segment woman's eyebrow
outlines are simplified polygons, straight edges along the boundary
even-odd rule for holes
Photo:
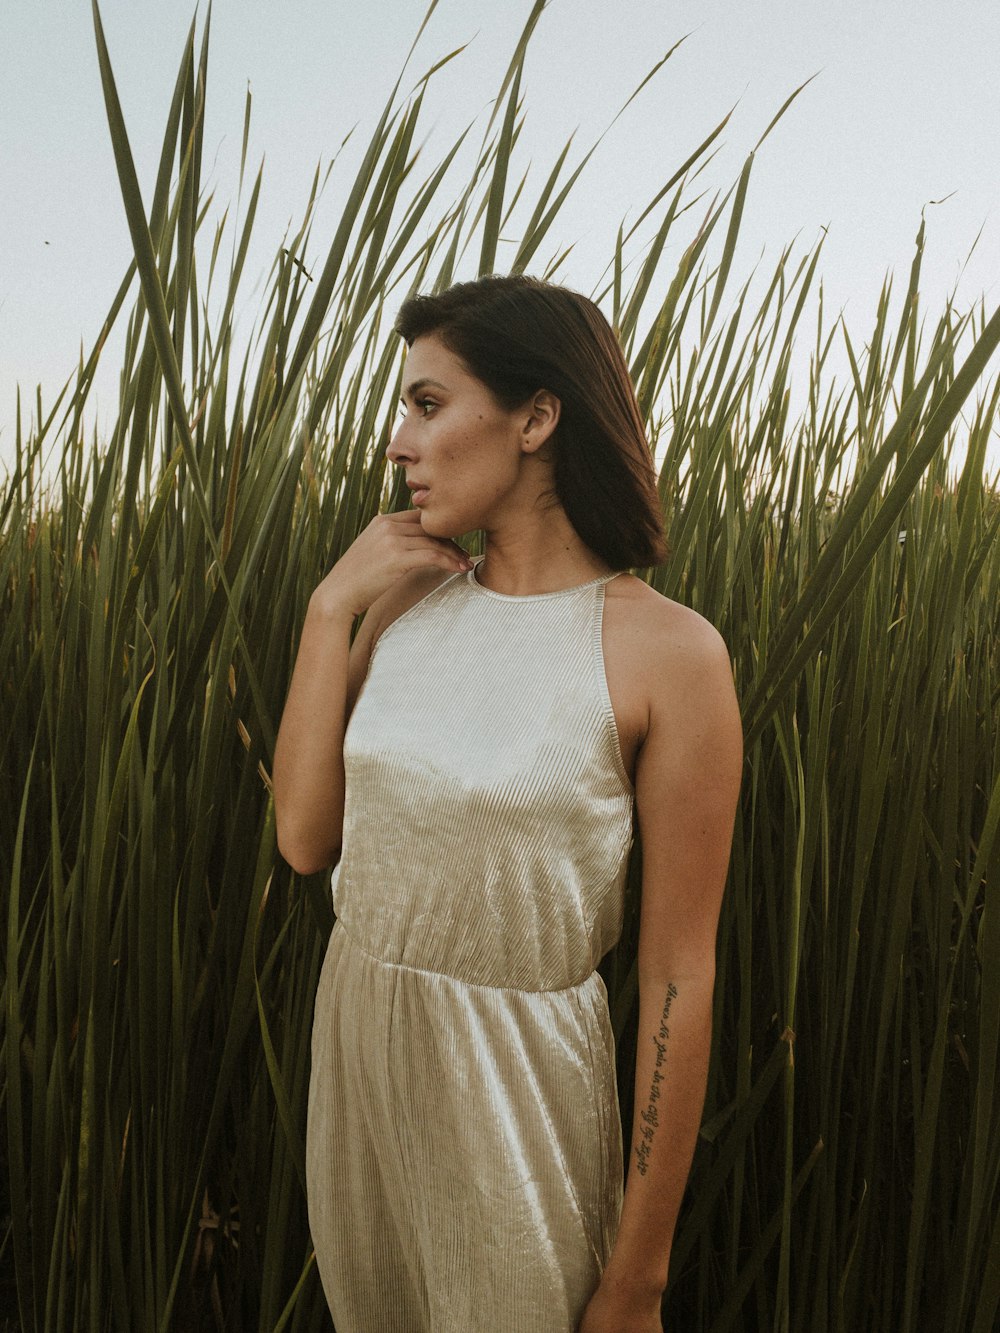
[[[427,387],[435,387],[447,392],[446,386],[430,378],[424,377],[411,382],[405,389],[405,396],[412,398],[421,390]]]

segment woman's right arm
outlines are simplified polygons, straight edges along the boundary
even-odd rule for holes
[[[337,860],[344,813],[344,788],[343,741],[349,714],[351,684],[355,698],[368,667],[375,616],[368,610],[352,646],[350,640],[354,612],[318,598],[316,590],[310,600],[275,747],[272,777],[278,849],[286,861],[300,874],[314,873]]]
[[[278,849],[286,861],[301,874],[314,873],[334,863],[340,851],[343,825],[345,786],[343,747],[346,725],[368,670],[372,647],[385,614],[399,593],[399,579],[412,570],[461,568],[465,553],[455,541],[423,535],[418,509],[376,516],[311,595],[274,750],[272,780]],[[352,646],[349,638],[356,615],[365,614]]]

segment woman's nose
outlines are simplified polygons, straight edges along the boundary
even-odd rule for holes
[[[389,460],[395,463],[400,462],[404,457],[408,457],[406,450],[406,435],[405,422],[401,422],[396,428],[385,454]]]

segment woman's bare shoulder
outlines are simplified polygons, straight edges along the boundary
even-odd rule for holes
[[[642,579],[631,574],[613,581],[607,588],[608,599],[619,605],[623,616],[634,630],[652,647],[659,644],[663,649],[673,645],[675,650],[717,649],[724,642],[719,631],[708,619],[689,607],[662,594]]]
[[[703,688],[708,687],[731,671],[730,655],[722,634],[708,619],[693,609],[662,594],[636,576],[613,581],[611,588],[618,587],[611,599],[610,632],[642,696],[647,719],[663,708],[687,707]]]
[[[621,619],[629,646],[627,659],[633,667],[632,688],[633,708],[646,719],[639,741],[646,775],[673,757],[684,767],[694,761],[692,756],[710,751],[718,758],[719,771],[737,771],[742,761],[743,731],[730,654],[723,635],[706,617],[637,580],[623,580],[618,604],[625,611]]]

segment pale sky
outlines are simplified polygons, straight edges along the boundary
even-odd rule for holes
[[[827,328],[841,307],[855,343],[863,344],[872,327],[879,290],[888,271],[895,270],[893,324],[898,318],[923,205],[951,196],[926,210],[927,242],[921,287],[927,337],[955,283],[961,312],[984,295],[987,316],[1000,300],[1000,7],[995,0],[945,4],[939,0],[733,0],[551,0],[531,42],[523,87],[527,119],[520,161],[533,163],[535,194],[574,129],[573,162],[593,143],[660,55],[687,33],[687,40],[612,129],[590,162],[539,258],[575,241],[560,279],[589,294],[609,259],[620,220],[633,219],[658,188],[737,102],[719,151],[697,184],[724,192],[785,97],[815,74],[756,155],[729,296],[757,263],[760,282],[769,279],[782,248],[797,237],[790,269],[829,227],[821,258]],[[87,356],[131,256],[100,83],[90,0],[0,0],[0,40],[5,55],[0,110],[0,465],[12,457],[17,382],[25,418],[33,414],[38,383],[46,410],[84,351]],[[237,316],[244,337],[259,314],[263,280],[282,238],[298,227],[318,162],[324,169],[351,126],[359,128],[328,183],[313,228],[311,256],[325,256],[352,172],[426,10],[425,0],[216,0],[212,12],[203,180],[216,194],[203,234],[209,241],[227,203],[232,204],[224,254],[230,253],[246,86],[253,96],[247,175],[265,158],[262,193]],[[470,46],[433,81],[422,118],[428,163],[436,162],[460,131],[477,116],[476,146],[531,0],[440,0],[403,86],[460,43]],[[172,89],[195,4],[178,0],[102,0],[100,7],[140,181],[148,208]],[[124,330],[135,287],[103,355],[86,420],[108,430],[116,403]],[[796,384],[803,393],[813,318],[802,323]],[[675,259],[691,233],[683,230],[667,253]],[[198,7],[198,42],[207,7]]]

